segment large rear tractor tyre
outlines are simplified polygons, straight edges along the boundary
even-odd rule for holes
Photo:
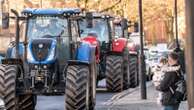
[[[131,55],[129,60],[130,70],[130,87],[133,88],[137,87],[139,84],[138,75],[139,77],[138,72],[138,57],[134,55]]]
[[[129,60],[127,59],[128,60],[124,60],[124,71],[123,76],[124,74],[123,79],[123,89],[125,90],[129,88],[130,88],[130,75],[129,64]]]
[[[34,95],[20,95],[19,98],[19,103],[18,103],[20,108],[18,109],[21,110],[35,110],[36,100],[37,102],[36,97],[38,96]]]
[[[96,87],[97,79],[97,75],[98,69],[97,71],[97,66],[96,62],[92,64],[91,63],[91,67],[90,72],[91,72],[89,76],[90,76],[90,81],[89,85],[90,89],[89,94],[89,110],[94,110],[95,109],[96,99]]]
[[[16,96],[16,83],[17,67],[13,65],[0,65],[0,97],[4,100],[6,109],[9,110],[34,110],[35,108],[35,103],[34,96],[32,95],[24,95]]]
[[[73,66],[69,66],[67,70],[66,83],[66,87],[65,96],[66,94],[65,100],[66,106],[66,110],[86,110],[94,107],[90,107],[91,104],[89,104],[90,97],[91,93],[88,92],[88,90],[90,87],[88,86],[90,77],[88,77],[89,73],[89,67],[84,65],[75,65]]]
[[[110,55],[112,56],[108,56],[106,60],[106,86],[108,91],[115,92],[119,92],[123,90],[123,57],[121,56],[116,56]]]

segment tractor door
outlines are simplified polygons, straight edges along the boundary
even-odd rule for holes
[[[71,51],[70,49],[71,53],[71,58],[74,59],[75,59],[77,54],[76,53],[77,43],[76,43],[78,39],[80,36],[78,26],[78,21],[74,20],[72,20],[71,23]]]
[[[59,60],[60,64],[64,65],[64,66],[66,65],[68,60],[71,60],[75,58],[74,54],[75,55],[76,55],[75,52],[75,48],[73,43],[76,42],[78,35],[79,37],[77,22],[74,20],[69,20],[68,23],[68,29],[65,29],[69,31],[67,32],[63,32],[67,34],[61,36],[59,40],[59,45],[58,43],[59,47],[58,45],[59,49]]]
[[[67,62],[70,58],[69,52],[70,50],[69,41],[70,43],[70,36],[69,27],[68,25],[69,23],[67,19],[67,22],[64,23],[68,23],[67,24],[63,25],[66,27],[64,27],[64,31],[62,35],[61,36],[57,38],[58,46],[57,44],[58,50],[58,61],[60,65],[60,69],[62,72],[65,66],[66,66]]]

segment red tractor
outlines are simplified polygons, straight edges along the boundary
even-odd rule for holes
[[[114,34],[113,35],[114,37],[112,38],[110,51],[108,53],[106,57],[106,82],[107,88],[108,90],[118,92],[116,91],[121,91],[130,87],[134,87],[138,86],[139,81],[138,80],[138,49],[137,49],[135,44],[131,41],[128,35],[128,27],[130,26],[127,20],[125,19],[120,19],[116,18],[114,21],[113,30]]]

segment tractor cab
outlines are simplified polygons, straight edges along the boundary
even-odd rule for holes
[[[87,39],[87,37],[92,36],[97,39],[97,42],[98,40],[101,46],[104,44],[108,44],[112,36],[111,31],[111,27],[112,23],[111,21],[112,17],[108,15],[105,15],[98,13],[87,12],[85,15],[82,15],[82,19],[79,20],[80,35],[82,39]]]
[[[128,38],[128,24],[129,26],[127,19],[123,19],[118,17],[115,17],[114,21],[113,19],[113,28],[114,32],[113,30],[114,34],[114,37],[117,38]]]
[[[70,49],[71,41],[76,40],[76,37],[79,37],[79,35],[77,27],[76,20],[69,19],[71,18],[77,14],[79,14],[79,9],[60,9],[62,10],[54,9],[27,9],[23,11],[23,14],[27,16],[27,23],[26,36],[26,40],[28,44],[27,57],[27,61],[30,63],[42,63],[42,64],[55,62],[55,60],[56,60],[62,63],[66,63],[64,62],[71,59],[69,58],[72,58],[71,54],[72,54]]]
[[[111,16],[102,14],[101,13],[89,12],[85,12],[87,13],[83,13],[81,16],[82,19],[79,20],[79,24],[81,41],[83,42],[87,42],[95,46],[96,48],[96,55],[95,55],[97,63],[98,72],[98,79],[101,79],[105,77],[105,61],[106,57],[105,55],[110,49],[110,42],[112,38],[112,20],[113,18]]]
[[[86,22],[88,22],[87,19],[83,19],[79,21],[79,23],[81,34],[80,32],[81,38],[84,38],[88,36],[92,36],[97,38],[97,40],[101,41],[99,42],[104,42],[108,43],[109,41],[109,25],[110,25],[108,20],[109,18],[109,16],[101,16],[93,15],[92,22],[91,20],[92,24],[91,26],[87,26],[90,25]]]
[[[130,53],[137,53],[136,45],[129,36],[129,34],[128,29],[132,27],[133,26],[134,26],[134,30],[136,28],[138,28],[137,25],[136,21],[133,25],[132,23],[133,22],[126,20],[128,19],[117,17],[116,16],[113,22],[114,26],[113,24],[114,35],[113,33],[114,39],[112,40],[113,48],[112,46],[112,51],[118,52],[122,52],[123,51],[123,47],[124,49],[127,45],[127,49],[128,48]]]

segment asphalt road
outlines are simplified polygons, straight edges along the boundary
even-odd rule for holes
[[[37,101],[36,110],[65,110],[65,97],[63,96],[38,96]],[[101,88],[100,90],[99,88],[96,96],[96,110],[103,110],[101,106],[107,105],[106,104],[113,96],[117,94],[118,93],[114,93],[106,92],[106,90]],[[105,81],[103,81],[105,80],[101,81],[99,85],[101,86],[105,86]]]
[[[63,96],[38,96],[38,102],[36,108],[36,110],[65,110],[64,107],[65,109],[65,104],[64,106],[65,102],[64,101],[65,97]],[[112,93],[107,93],[103,92],[105,93],[97,93],[96,108],[99,110],[98,108],[104,105],[113,95]]]

